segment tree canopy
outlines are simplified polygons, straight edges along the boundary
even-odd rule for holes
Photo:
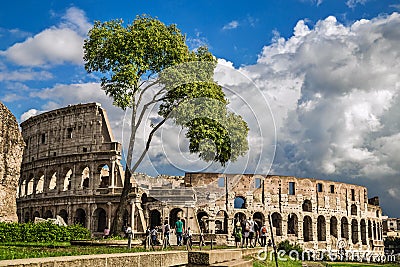
[[[84,54],[85,68],[88,73],[96,72],[101,74],[101,87],[113,100],[114,105],[126,110],[132,108],[131,133],[127,157],[127,171],[135,171],[149,149],[152,138],[155,132],[169,119],[173,120],[175,124],[186,129],[186,136],[189,140],[189,152],[197,153],[202,160],[219,162],[224,166],[226,162],[236,160],[239,156],[244,155],[248,149],[247,137],[248,131],[247,123],[240,117],[227,109],[228,102],[221,86],[214,81],[214,70],[217,64],[216,59],[205,46],[191,51],[186,44],[186,38],[174,24],[168,26],[157,19],[146,15],[136,17],[133,23],[125,25],[122,20],[113,20],[105,22],[95,22],[84,43]],[[154,104],[158,105],[158,113],[160,120],[154,125],[148,137],[146,146],[139,158],[133,162],[132,153],[135,146],[136,132],[143,121],[144,114],[149,107]],[[129,179],[126,175],[121,202],[126,202]],[[143,94],[152,92],[151,100],[144,102]]]

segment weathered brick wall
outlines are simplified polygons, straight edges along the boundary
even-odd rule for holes
[[[5,221],[9,222],[13,221],[17,221],[16,208],[16,192],[19,179],[24,143],[15,118],[5,105],[0,102],[0,221]]]

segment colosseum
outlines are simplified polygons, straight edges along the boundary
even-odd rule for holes
[[[276,242],[287,240],[300,244],[303,248],[316,250],[337,249],[338,240],[346,240],[346,249],[358,251],[372,251],[383,253],[382,220],[378,197],[368,199],[367,188],[357,185],[325,180],[273,175],[206,173],[187,173],[183,176],[159,176],[155,178],[137,173],[130,178],[134,188],[129,196],[128,208],[124,214],[124,222],[131,225],[135,235],[141,235],[148,226],[159,226],[166,220],[173,226],[178,216],[196,233],[203,232],[214,236],[217,243],[226,244],[232,243],[232,233],[235,221],[251,217],[260,224],[271,224]],[[121,164],[121,144],[114,140],[108,121],[106,112],[99,104],[91,103],[70,106],[41,114],[30,118],[21,124],[22,134],[26,144],[23,157],[17,202],[17,213],[20,221],[30,221],[37,217],[50,218],[60,215],[67,224],[79,223],[91,230],[94,235],[100,234],[106,226],[110,227],[119,199],[123,185],[124,170]]]

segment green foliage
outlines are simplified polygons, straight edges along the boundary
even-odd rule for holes
[[[50,222],[36,223],[38,224],[30,223],[26,223],[22,224],[16,223],[0,223],[0,243],[11,242],[60,242],[74,240],[79,240],[86,239],[90,238],[90,234],[89,230],[79,225],[61,226],[56,225]]]
[[[277,247],[277,250],[284,250],[288,256],[291,251],[296,251],[300,254],[298,255],[302,255],[303,250],[300,245],[296,244],[292,244],[287,240],[280,242]]]

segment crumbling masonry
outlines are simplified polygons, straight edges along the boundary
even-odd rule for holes
[[[234,221],[251,217],[260,224],[269,225],[270,217],[275,238],[278,242],[287,239],[298,243],[305,248],[320,250],[327,249],[337,249],[338,240],[346,239],[346,249],[383,252],[381,209],[378,198],[367,199],[367,188],[361,186],[317,179],[269,175],[243,174],[195,173],[188,173],[183,177],[161,176],[154,178],[141,174],[136,174],[131,179],[134,189],[129,198],[129,204],[124,216],[125,224],[131,224],[135,234],[143,233],[147,226],[160,226],[166,219],[172,226],[179,216],[195,233],[203,232],[214,234],[218,243],[231,243]],[[21,124],[23,137],[27,145],[24,152],[18,199],[18,214],[20,221],[29,221],[37,217],[53,217],[59,214],[68,224],[81,223],[95,234],[101,232],[106,226],[110,227],[122,188],[124,171],[120,163],[121,157],[121,145],[113,139],[105,111],[100,105],[93,103],[72,106],[48,112],[31,118]]]

